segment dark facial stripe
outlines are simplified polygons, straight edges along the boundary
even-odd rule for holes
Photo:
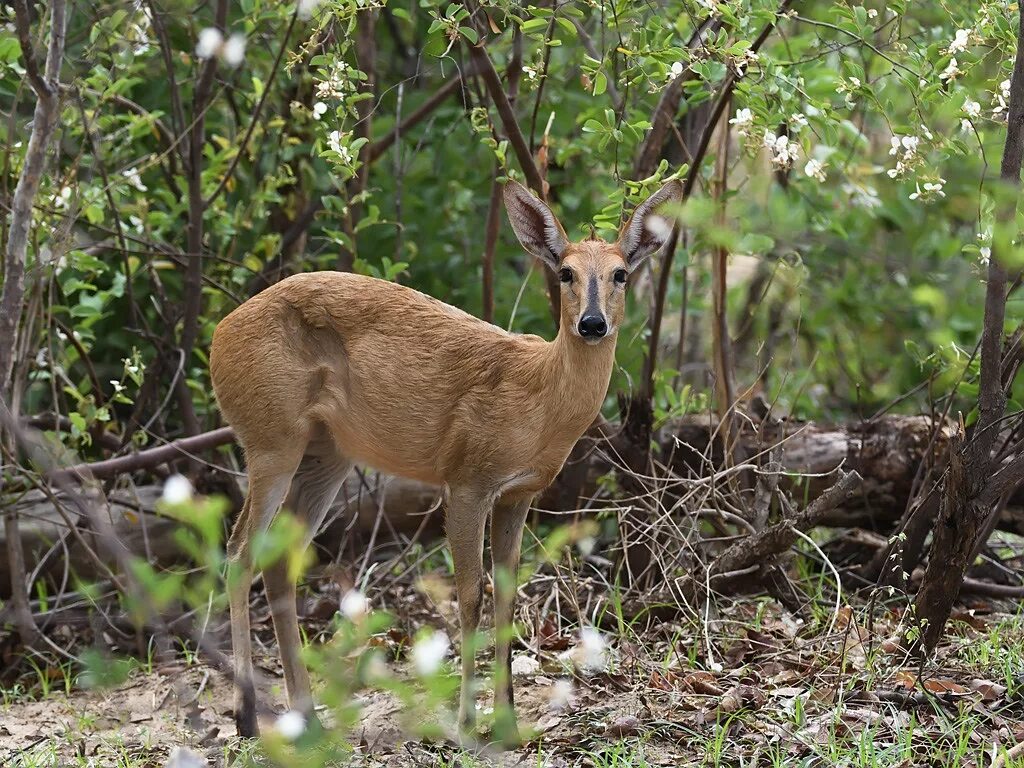
[[[589,280],[587,294],[587,302],[585,311],[583,316],[598,315],[602,315],[599,303],[599,292],[598,277],[595,275],[591,275]]]

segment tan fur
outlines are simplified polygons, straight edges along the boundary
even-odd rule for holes
[[[216,328],[210,358],[212,381],[221,410],[245,449],[250,479],[249,497],[230,538],[229,555],[243,570],[229,586],[237,684],[236,715],[241,733],[255,732],[248,631],[249,542],[255,532],[267,526],[283,501],[315,531],[353,461],[447,488],[447,531],[455,562],[464,646],[460,723],[473,722],[473,660],[464,645],[480,619],[483,529],[493,507],[492,543],[495,565],[516,573],[523,522],[531,499],[555,478],[572,447],[600,412],[614,363],[615,339],[623,318],[625,286],[614,281],[616,270],[633,269],[619,245],[591,239],[573,245],[558,240],[565,234],[544,206],[518,186],[505,194],[518,236],[532,249],[556,244],[552,267],[572,270],[573,282],[562,283],[560,332],[552,343],[531,335],[514,335],[405,286],[352,274],[327,272],[295,275],[257,295],[228,315]],[[299,657],[294,588],[281,567],[265,571],[267,590],[279,604],[272,606],[291,707],[311,709],[309,683]],[[592,301],[590,286],[596,281],[596,303],[607,319],[609,333],[599,340],[581,338],[576,326]],[[514,593],[499,596],[499,624],[511,621]],[[509,640],[498,638],[497,661],[507,675],[510,661]],[[504,680],[498,691],[497,702],[512,705],[511,679]],[[637,223],[623,230],[638,241]]]

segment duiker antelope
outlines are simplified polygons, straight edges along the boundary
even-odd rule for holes
[[[682,184],[673,180],[636,208],[615,244],[592,238],[572,244],[549,208],[520,184],[510,181],[503,190],[510,222],[522,246],[560,276],[561,323],[555,340],[512,334],[405,286],[348,273],[324,272],[294,275],[257,295],[229,314],[215,330],[210,357],[212,380],[222,413],[245,450],[249,483],[247,496],[228,543],[228,557],[242,577],[228,580],[236,689],[235,715],[240,735],[257,734],[248,606],[252,569],[249,550],[253,535],[269,525],[282,504],[307,525],[307,547],[355,462],[445,488],[446,530],[453,558],[463,647],[459,724],[470,729],[475,718],[474,659],[470,643],[479,623],[483,590],[483,541],[489,516],[493,568],[514,577],[518,569],[523,526],[533,497],[552,482],[577,440],[599,415],[614,363],[616,335],[623,319],[627,275],[662,246],[669,227],[655,213],[664,203],[681,200]],[[295,584],[283,561],[263,572],[283,667],[289,707],[312,714],[309,676],[301,661]],[[495,658],[501,679],[495,694],[496,711],[511,712],[511,732],[515,732],[509,631],[497,631]],[[495,590],[495,623],[499,630],[512,624],[515,586]]]

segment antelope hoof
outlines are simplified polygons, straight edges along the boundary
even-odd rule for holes
[[[515,749],[523,745],[523,739],[519,729],[514,711],[509,708],[506,714],[496,713],[496,717],[494,725],[494,737],[497,743],[506,749]]]
[[[258,737],[260,734],[254,706],[243,706],[236,708],[234,718],[237,732],[240,737],[251,738]]]

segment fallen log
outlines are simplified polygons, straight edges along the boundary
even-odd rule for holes
[[[798,501],[810,502],[835,483],[841,471],[856,471],[864,480],[838,505],[824,513],[817,524],[835,527],[856,527],[888,534],[907,506],[918,468],[922,460],[937,461],[946,453],[948,434],[943,427],[933,440],[934,425],[929,417],[890,415],[867,422],[839,425],[805,422],[743,423],[735,455],[742,461],[766,462],[769,447],[781,468],[780,486],[793,492]],[[443,514],[437,508],[439,489],[412,481],[359,472],[348,479],[328,525],[316,540],[322,551],[333,558],[346,547],[357,548],[378,530],[377,543],[386,542],[396,533],[410,535],[423,525],[425,535],[440,534]],[[539,510],[562,511],[587,508],[600,493],[598,479],[613,469],[620,439],[615,426],[602,422],[599,434],[589,434],[580,444],[552,487],[536,502]],[[159,487],[143,485],[129,497],[119,492],[111,495],[111,513],[115,530],[124,536],[131,551],[163,562],[178,556],[169,533],[176,524],[154,513]],[[664,463],[683,476],[704,477],[724,467],[724,458],[714,418],[692,416],[664,427],[657,436]],[[233,434],[228,427],[121,457],[78,465],[60,471],[61,478],[110,478],[133,472],[140,481],[149,470],[233,441]],[[30,571],[68,526],[44,495],[33,490],[17,500]],[[69,538],[70,566],[82,578],[97,577],[95,565]],[[1024,512],[1015,504],[1005,510],[999,527],[1024,534]],[[0,561],[0,595],[7,595],[6,569]],[[425,524],[422,514],[433,509]]]

